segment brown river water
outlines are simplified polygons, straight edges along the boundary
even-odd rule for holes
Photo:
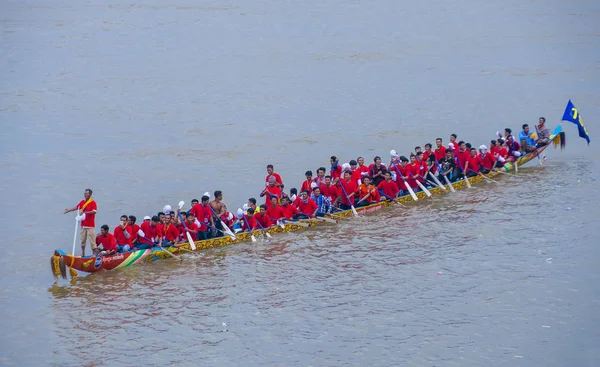
[[[600,4],[596,1],[450,1],[406,2],[386,0],[276,1],[265,0],[101,2],[7,1],[0,3],[1,77],[0,102],[0,193],[5,251],[0,259],[2,328],[0,339],[0,365],[15,366],[167,366],[600,366],[599,186],[600,46]],[[274,236],[270,242],[247,243],[185,255],[182,262],[168,260],[56,282],[47,263],[55,247],[71,252],[74,218],[61,212],[81,200],[84,188],[91,187],[99,207],[96,224],[117,225],[120,214],[151,215],[166,205],[198,198],[206,191],[223,190],[225,203],[234,210],[261,191],[267,164],[273,163],[288,188],[300,186],[305,170],[327,165],[331,154],[345,162],[358,156],[388,158],[390,148],[406,155],[413,147],[453,133],[475,145],[488,144],[496,131],[546,117],[550,128],[555,128],[569,99],[578,107],[593,141],[588,147],[573,124],[564,123],[568,142],[565,151],[547,149],[548,159],[542,168],[534,161],[514,175],[505,175],[490,183],[322,227]]]

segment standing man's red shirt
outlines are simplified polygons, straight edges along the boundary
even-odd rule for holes
[[[97,211],[97,206],[96,201],[92,199],[84,209],[84,207],[86,200],[81,200],[77,206],[77,208],[81,210],[83,207],[83,211],[86,215],[85,218],[81,223],[81,227],[84,227],[95,228],[95,217],[96,213],[89,213],[87,212],[93,211]]]
[[[273,174],[269,175],[267,175],[265,181],[268,186],[269,179],[271,176],[275,178],[275,182],[276,181],[278,185],[275,186],[279,186],[283,184],[282,180],[280,175],[274,172]]]
[[[265,188],[268,192],[268,194],[265,194],[265,204],[268,205],[270,204],[271,197],[275,196],[279,199],[281,199],[281,188],[277,186],[268,186]]]

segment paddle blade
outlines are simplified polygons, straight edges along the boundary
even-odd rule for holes
[[[141,229],[139,230],[138,230],[137,234],[141,237],[145,237],[145,234],[143,230]]]
[[[354,216],[358,216],[358,213],[353,205],[352,204],[351,208]]]
[[[196,249],[196,248],[193,238],[192,238],[190,233],[189,232],[185,232],[187,233],[187,238],[190,245],[191,249],[195,251]]]
[[[185,202],[184,201],[180,201],[178,205],[179,209],[183,209],[182,208],[185,204]]]
[[[268,238],[272,238],[272,237],[269,233],[265,231],[265,233]]]
[[[257,241],[254,235],[252,233],[251,238],[252,242],[256,242]]]

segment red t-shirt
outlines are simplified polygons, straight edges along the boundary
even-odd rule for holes
[[[340,189],[341,203],[349,206],[353,205],[354,199],[354,197],[350,198],[351,201],[348,201],[347,196],[351,195],[353,193],[357,190],[357,186],[356,182],[352,181],[348,182],[343,179],[339,181],[339,183],[341,185]],[[345,189],[345,194],[344,192]]]
[[[340,194],[341,189],[337,188],[338,187],[331,185],[329,186],[325,185],[320,186],[321,194],[328,198],[331,201],[332,205]]]
[[[254,215],[250,216],[246,215],[244,219],[244,222],[242,226],[242,230],[245,231],[247,231],[249,227],[251,231],[255,229],[259,227],[258,226],[254,217]]]
[[[266,212],[267,216],[273,220],[277,220],[285,216],[281,206],[277,205],[274,207],[270,204],[267,208]]]
[[[265,229],[269,228],[271,225],[271,221],[268,215],[267,215],[261,211],[252,217],[256,218],[255,219],[257,223],[257,228],[261,228],[261,226]]]
[[[95,213],[87,213],[91,211],[97,210],[97,206],[96,202],[92,199],[92,200],[83,210],[86,215],[85,219],[81,222],[81,227],[86,227],[95,228]],[[81,200],[79,204],[77,206],[78,210],[83,208],[85,203],[86,203],[86,200]]]
[[[438,162],[443,158],[445,157],[446,153],[446,148],[443,146],[442,146],[438,149],[437,147],[434,151],[436,162]]]
[[[203,207],[202,204],[198,203],[191,208],[190,213],[194,215],[196,219],[200,222],[203,222],[205,217],[205,212]]]
[[[156,226],[151,226],[150,222],[143,222],[140,228],[144,233],[146,238],[150,240],[154,240],[157,234],[156,231]],[[141,237],[139,237],[138,242],[141,243],[150,244],[148,245],[152,245],[154,244]]]
[[[335,169],[330,169],[330,174],[332,181],[336,179],[341,177],[342,169],[343,168],[339,165],[337,165]]]
[[[358,166],[356,170],[354,171],[358,171],[362,177],[363,177],[369,174],[369,167],[364,165],[362,166]]]
[[[465,169],[465,166],[467,161],[470,156],[470,154],[468,150],[464,150],[466,151],[456,151],[455,154],[456,158],[460,164],[457,164],[458,168],[462,170],[463,169]]]
[[[283,205],[285,206],[280,206],[281,209],[286,219],[292,219],[294,215],[300,214],[296,206],[292,205]]]
[[[358,170],[356,170],[352,172],[351,176],[351,180],[355,182],[357,186],[360,179],[362,184],[362,177],[363,177],[360,171]]]
[[[396,183],[399,188],[403,190],[407,190],[407,188],[405,182],[408,183],[410,178],[410,167],[411,166],[407,165],[404,167],[401,165],[396,165],[395,168],[397,177],[396,178]],[[406,179],[402,178],[404,177],[408,177]]]
[[[407,181],[412,188],[416,188],[419,186],[416,182],[417,179],[421,169],[420,165],[417,161],[415,164],[410,164],[408,165],[410,174],[408,179]]]
[[[492,153],[487,153],[482,157],[483,167],[489,170],[491,170],[493,167],[495,163],[495,160]]]
[[[317,208],[318,208],[317,204],[310,198],[309,197],[305,203],[302,199],[298,204],[298,209],[300,212],[309,216],[312,216]]]
[[[196,234],[190,232],[190,233],[193,239],[195,237],[197,233],[199,228],[194,222],[190,223],[186,221],[185,223],[185,227],[182,226],[181,234],[183,238],[187,240],[187,235],[185,229],[186,228],[193,231],[196,231]]]
[[[163,240],[170,241],[174,241],[179,235],[179,231],[176,225],[175,225],[171,223],[167,225],[163,224],[161,230],[160,235],[162,235],[163,239]]]
[[[117,244],[122,245],[132,245],[133,235],[133,231],[131,227],[132,226],[126,225],[125,229],[130,235],[129,239],[126,238],[123,229],[119,226],[115,227],[114,232],[114,236]]]
[[[480,170],[480,165],[484,165],[479,155],[474,156],[476,157],[470,157],[467,159],[468,165],[468,169],[466,165],[464,169],[467,169],[467,173],[473,171],[478,174]]]
[[[310,193],[312,193],[312,190],[311,185],[313,181],[311,180],[312,181],[305,180],[302,184],[299,193],[299,195],[302,191],[307,190],[308,190],[310,196]]]
[[[274,177],[276,182],[280,185],[284,184],[283,183],[280,175],[276,173],[274,173],[271,175],[267,175],[265,181],[268,186],[269,178],[272,176]]]
[[[106,237],[101,234],[99,234],[96,238],[96,242],[97,246],[102,245],[103,249],[107,251],[117,251],[117,247],[116,242],[114,235],[107,233]]]
[[[459,147],[458,142],[454,141],[456,142],[451,142],[451,145],[452,143],[455,149],[453,150],[458,151],[459,149]]]
[[[502,147],[502,148],[498,150],[498,155],[505,159],[507,158],[508,154],[508,149],[506,147]]]
[[[397,184],[394,181],[390,180],[389,182],[385,181],[380,182],[377,188],[383,192],[384,194],[393,199],[394,199],[397,194],[399,191]]]
[[[266,189],[269,192],[265,194],[264,193],[265,199],[265,204],[269,205],[272,196],[276,196],[278,199],[278,201],[281,197],[281,188],[277,186],[267,186]]]

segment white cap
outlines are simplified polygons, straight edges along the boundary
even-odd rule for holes
[[[171,206],[169,205],[165,205],[163,209],[163,213],[166,214],[170,214],[172,210]]]
[[[208,196],[210,200],[210,193],[209,192],[205,192],[203,195],[204,196]]]
[[[349,163],[345,163],[340,167],[342,167],[342,171],[351,170],[351,165]]]
[[[448,144],[448,148],[454,150],[455,148],[454,144],[450,143]]]
[[[240,219],[243,217],[244,213],[244,211],[240,208],[238,208],[237,213],[237,218]]]
[[[151,220],[151,217],[150,216],[146,216],[142,219],[145,220]]]
[[[249,207],[247,203],[245,203],[242,208],[244,210],[242,211],[246,211],[250,208]]]
[[[479,148],[480,152],[482,150],[486,150],[487,152],[487,147],[486,145],[483,145],[479,146]]]
[[[390,156],[393,158],[399,157],[398,156],[398,155],[396,151],[392,149],[390,152]]]
[[[312,182],[311,185],[311,189],[313,189],[319,186],[318,185],[316,182]]]

